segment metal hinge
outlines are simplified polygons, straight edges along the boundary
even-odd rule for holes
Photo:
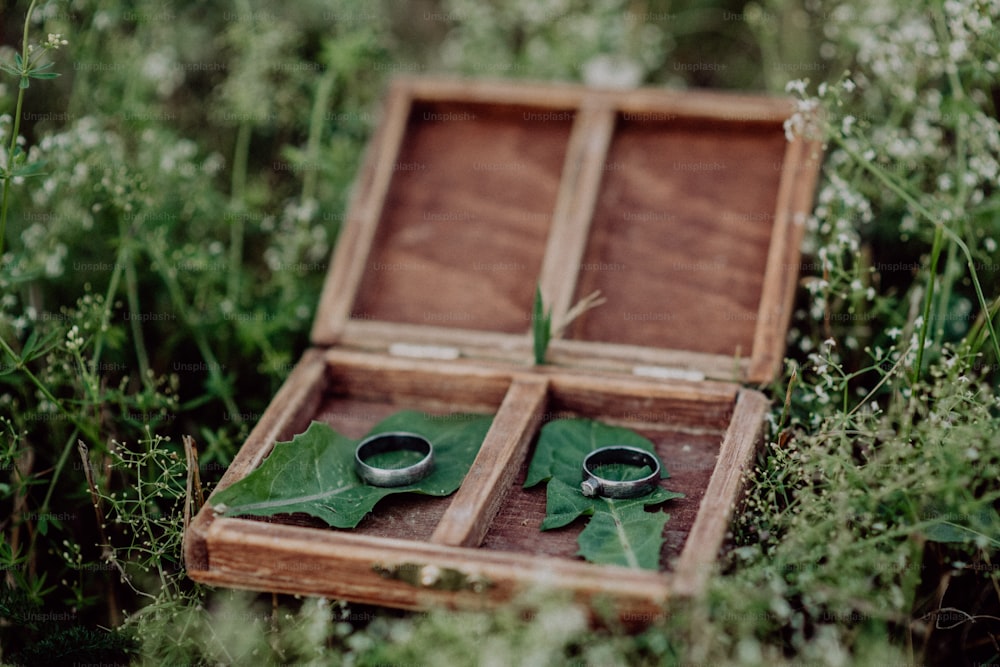
[[[459,348],[449,346],[427,345],[404,343],[395,343],[389,346],[389,354],[395,356],[413,358],[443,360],[451,360],[458,359],[461,355]]]
[[[669,379],[699,381],[704,381],[706,377],[703,372],[694,370],[667,367],[640,365],[633,367],[632,371],[633,375],[661,379]]]

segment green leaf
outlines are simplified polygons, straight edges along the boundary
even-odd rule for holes
[[[52,79],[57,78],[61,74],[53,72],[39,72],[35,71],[28,74],[28,77],[38,79]]]
[[[600,499],[586,497],[580,491],[579,485],[572,486],[557,478],[550,480],[547,488],[546,503],[546,516],[541,525],[543,531],[559,528],[568,525],[581,516],[589,516],[593,515]]]
[[[1000,514],[992,510],[984,510],[968,517],[978,519],[977,524],[983,527],[982,531],[950,520],[940,519],[933,521],[924,531],[926,538],[930,541],[941,543],[980,543],[984,546],[988,544],[995,548],[1000,547],[1000,540],[995,536],[1000,535]]]
[[[660,551],[663,541],[662,534],[669,515],[662,511],[648,512],[636,504],[622,505],[615,501],[604,499],[609,511],[597,512],[581,533],[578,540],[580,546],[579,555],[593,563],[619,565],[637,569],[658,569]]]
[[[567,483],[578,485],[581,480],[581,464],[587,454],[598,448],[611,445],[620,445],[637,447],[655,454],[654,444],[646,438],[628,429],[606,425],[598,421],[583,419],[563,419],[549,422],[542,428],[536,448],[526,476],[525,487],[529,488],[555,476]],[[666,466],[662,466],[661,478],[669,477]]]
[[[569,524],[581,516],[591,516],[631,506],[644,507],[660,504],[672,499],[684,497],[684,494],[667,490],[661,487],[646,495],[638,498],[613,500],[602,498],[588,498],[581,493],[579,483],[571,485],[558,478],[554,478],[548,482],[546,501],[546,516],[541,525],[542,531],[560,528]]]
[[[579,554],[592,563],[613,563],[635,568],[658,569],[664,524],[669,516],[661,512],[646,512],[646,507],[684,496],[660,487],[645,496],[629,499],[587,498],[580,490],[582,461],[589,452],[604,446],[623,445],[641,448],[655,454],[653,443],[639,434],[625,428],[609,426],[596,421],[583,419],[565,419],[550,422],[543,427],[526,476],[525,487],[532,487],[546,480],[546,516],[541,525],[542,531],[564,527],[583,516],[592,517],[578,538]],[[632,466],[624,466],[619,475],[624,480],[626,471],[637,476],[645,475],[649,468],[637,470]],[[661,478],[669,477],[666,468],[662,466]]]
[[[544,365],[548,346],[551,338],[551,308],[547,313],[544,309],[540,286],[536,286],[536,291],[532,317],[534,361],[536,365]]]
[[[44,162],[38,161],[13,169],[11,173],[11,177],[18,177],[25,178],[43,175]]]
[[[328,424],[313,422],[305,432],[294,436],[291,442],[278,442],[267,459],[245,478],[215,494],[210,501],[218,512],[227,516],[247,515],[268,516],[301,512],[320,519],[336,528],[354,528],[382,498],[394,494],[412,492],[436,496],[448,496],[460,486],[492,422],[492,416],[460,414],[437,417],[405,410],[386,419],[371,430],[370,434],[393,431],[411,431],[427,438],[434,444],[435,468],[429,476],[412,485],[396,487],[377,487],[363,483],[354,472],[354,453],[357,442],[337,433]]]

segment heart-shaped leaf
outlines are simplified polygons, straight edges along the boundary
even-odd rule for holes
[[[639,434],[625,428],[609,426],[596,421],[583,419],[566,419],[549,422],[542,429],[526,476],[525,487],[531,487],[546,481],[546,516],[541,525],[542,531],[564,527],[582,516],[592,517],[578,538],[579,554],[590,562],[619,564],[635,568],[657,569],[664,525],[669,517],[664,512],[646,512],[646,508],[684,495],[659,487],[645,496],[629,499],[592,498],[583,495],[580,488],[583,460],[591,451],[605,446],[618,445],[637,447],[655,454],[653,443]],[[648,472],[648,468],[638,471],[627,465],[625,470],[642,476]],[[661,464],[661,478],[669,477],[666,468]]]
[[[374,427],[369,434],[396,431],[414,432],[430,440],[434,447],[434,468],[430,475],[414,484],[396,487],[379,487],[366,484],[354,473],[354,454],[357,442],[337,433],[326,423],[313,422],[305,432],[297,435],[289,442],[278,442],[266,460],[243,479],[217,493],[210,499],[215,511],[226,516],[269,516],[301,512],[320,519],[336,528],[354,528],[385,496],[408,492],[439,496],[448,496],[460,486],[483,441],[492,421],[492,416],[463,414],[438,417],[412,411],[404,411],[391,416]]]

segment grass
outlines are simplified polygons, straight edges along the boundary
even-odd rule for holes
[[[1000,346],[993,321],[1000,304],[1000,140],[995,91],[1000,89],[1000,10],[990,3],[967,1],[691,2],[678,6],[653,0],[378,3],[304,0],[285,6],[242,0],[213,9],[193,1],[34,0],[10,3],[1,26],[0,114],[3,190],[0,205],[0,569],[0,661],[23,664],[87,662],[269,664],[587,664],[988,664],[1000,660],[1000,454],[997,383]],[[705,598],[636,633],[609,622],[595,631],[571,600],[530,599],[495,612],[410,614],[337,602],[211,590],[186,580],[179,544],[198,489],[210,490],[304,348],[329,256],[387,75],[414,71],[561,79],[639,76],[646,84],[768,90],[797,96],[803,109],[821,108],[821,125],[793,116],[787,130],[818,134],[827,148],[824,171],[808,232],[785,373],[768,388],[776,407],[730,543]]]

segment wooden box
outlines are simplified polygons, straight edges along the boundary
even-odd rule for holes
[[[714,565],[770,407],[766,397],[742,384],[769,382],[781,363],[797,272],[802,223],[811,206],[819,163],[819,146],[802,139],[787,140],[782,125],[795,109],[789,99],[666,90],[593,90],[581,86],[406,78],[392,84],[332,261],[308,349],[254,429],[218,486],[223,488],[245,476],[266,458],[275,441],[288,440],[317,419],[356,439],[383,417],[405,408],[443,414],[462,411],[494,412],[495,420],[461,488],[449,498],[397,495],[383,501],[355,530],[334,530],[297,515],[266,520],[217,516],[208,503],[191,523],[184,548],[191,578],[215,585],[317,595],[402,608],[491,605],[538,586],[572,590],[582,599],[607,598],[632,619],[660,614],[672,597],[697,595]],[[549,419],[573,415],[629,427],[652,439],[671,476],[664,485],[687,496],[670,502],[659,571],[589,564],[575,556],[580,525],[541,533],[546,490],[521,486],[539,429]],[[532,365],[531,313],[537,284],[557,323],[579,299],[598,289],[607,301],[576,319],[550,346],[546,366]]]

